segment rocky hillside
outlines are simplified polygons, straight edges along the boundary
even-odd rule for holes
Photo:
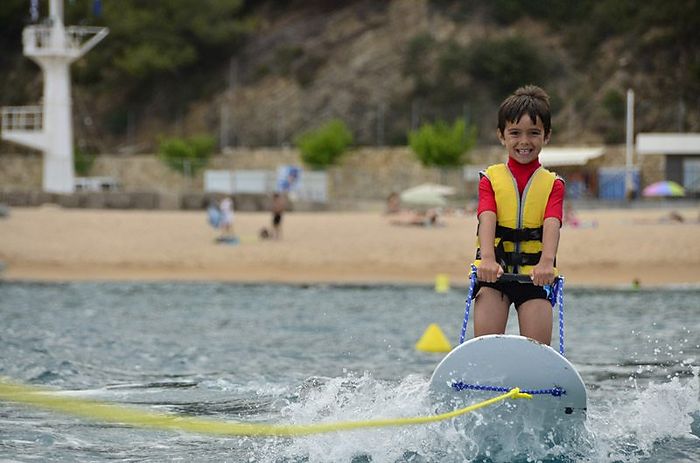
[[[256,20],[243,41],[229,52],[209,49],[210,56],[165,77],[152,79],[134,93],[99,77],[86,78],[88,64],[77,62],[75,96],[76,137],[86,149],[105,152],[152,152],[160,134],[183,135],[210,133],[224,146],[275,146],[292,144],[296,135],[335,117],[348,123],[358,144],[396,145],[405,143],[407,132],[424,122],[462,117],[477,125],[481,144],[493,143],[497,102],[518,85],[537,82],[551,93],[554,112],[554,143],[618,143],[624,140],[625,91],[629,88],[636,90],[636,128],[640,131],[700,131],[700,45],[696,32],[700,22],[700,1],[663,2],[550,0],[539,2],[496,0],[492,2],[435,0],[352,0],[336,1],[246,1],[243,13]],[[40,79],[24,82],[33,97],[40,95]],[[86,59],[108,63],[97,47]],[[20,60],[4,61],[18,67]]]

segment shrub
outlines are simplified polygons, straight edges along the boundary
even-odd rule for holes
[[[404,56],[402,72],[404,76],[413,77],[416,81],[416,87],[419,89],[426,89],[431,78],[431,62],[430,55],[436,44],[434,38],[429,34],[425,33],[414,36],[408,44],[408,48]]]
[[[352,144],[353,138],[351,133],[343,121],[335,119],[312,131],[304,133],[295,140],[295,144],[300,151],[303,162],[312,169],[322,169],[328,166],[335,164],[340,157],[346,150],[349,145]]]
[[[468,126],[463,118],[459,118],[451,126],[442,120],[434,124],[424,124],[417,130],[409,133],[409,144],[419,160],[425,166],[448,167],[457,167],[466,162],[465,155],[476,143],[476,126]]]
[[[80,176],[87,176],[89,173],[95,161],[96,157],[94,154],[90,153],[85,150],[78,147],[74,151],[74,158],[73,160],[75,173]]]
[[[619,121],[624,119],[626,112],[626,96],[618,90],[610,89],[604,95],[602,103],[604,107],[612,118]]]
[[[182,173],[194,174],[200,168],[204,166],[214,150],[215,142],[214,138],[208,135],[197,135],[188,139],[176,138],[165,138],[160,141],[159,148],[159,158],[171,168]]]

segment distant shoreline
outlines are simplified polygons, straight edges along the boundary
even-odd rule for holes
[[[0,274],[1,281],[71,282],[82,281],[160,281],[294,284],[369,285],[433,285],[438,274],[446,274],[453,288],[465,288],[468,284],[468,266],[474,255],[476,220],[473,216],[450,215],[443,218],[444,226],[429,228],[390,225],[390,217],[375,212],[321,213],[288,213],[284,215],[282,241],[259,240],[256,235],[261,228],[269,226],[270,213],[237,213],[234,231],[241,237],[241,245],[216,244],[217,231],[207,225],[204,212],[197,211],[151,211],[83,210],[43,207],[39,208],[13,208],[11,215],[0,220],[0,260],[5,268]],[[700,226],[697,222],[697,208],[674,209],[686,219],[684,223],[673,223],[665,219],[670,209],[580,210],[578,215],[582,222],[594,225],[575,228],[563,226],[558,258],[559,266],[569,288],[620,289],[631,288],[636,278],[642,288],[700,287]]]

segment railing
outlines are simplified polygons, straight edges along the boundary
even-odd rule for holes
[[[99,176],[95,177],[75,177],[75,185],[76,191],[116,191],[120,189],[120,185],[118,180],[112,177],[104,176]]]
[[[14,130],[35,131],[41,131],[43,128],[43,110],[42,106],[12,106],[8,107],[3,107],[1,112],[2,122],[2,131]]]
[[[38,49],[49,48],[51,45],[50,41],[51,33],[51,28],[44,26],[28,26],[23,31],[23,42],[25,51]]]
[[[31,55],[55,53],[59,51],[63,52],[68,51],[75,55],[81,55],[91,48],[98,42],[107,35],[109,29],[100,27],[93,27],[71,26],[64,28],[65,34],[62,41],[60,37],[52,39],[52,31],[55,29],[51,26],[27,26],[23,32],[23,42],[25,54]]]

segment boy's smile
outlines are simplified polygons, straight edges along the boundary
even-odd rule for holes
[[[522,115],[518,122],[506,122],[505,128],[503,133],[497,130],[498,137],[502,145],[506,147],[509,156],[521,164],[527,164],[537,159],[542,147],[547,144],[550,138],[551,132],[546,134],[542,122],[538,116],[535,124],[527,113]]]

